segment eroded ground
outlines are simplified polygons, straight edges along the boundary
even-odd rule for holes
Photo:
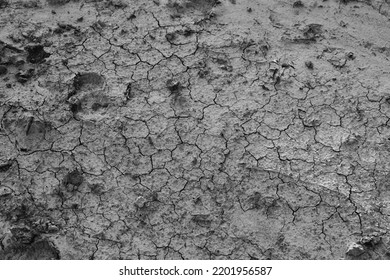
[[[390,83],[389,77],[390,5],[385,1],[325,1],[207,0],[60,1],[0,1],[0,234],[2,259],[352,259],[388,259],[390,255],[389,231],[390,213]]]

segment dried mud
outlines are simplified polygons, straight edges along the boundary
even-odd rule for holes
[[[390,4],[386,1],[356,1],[176,0],[140,0],[26,1],[0,0],[0,259],[390,259],[390,137],[389,22]]]

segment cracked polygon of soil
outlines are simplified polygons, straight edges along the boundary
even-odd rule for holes
[[[198,1],[192,0],[162,1],[48,1],[21,1],[7,0],[0,3],[0,242],[0,259],[373,259],[388,259],[390,255],[389,224],[390,220],[389,151],[390,85],[388,81],[389,49],[386,45],[390,38],[388,18],[390,7],[385,1],[342,3],[338,1],[302,1],[303,6],[283,1]],[[365,25],[361,27],[361,17],[365,17]]]

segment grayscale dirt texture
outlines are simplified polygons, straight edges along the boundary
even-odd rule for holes
[[[390,0],[306,0],[298,1],[276,0],[35,0],[0,0],[0,259],[337,259],[390,259]]]

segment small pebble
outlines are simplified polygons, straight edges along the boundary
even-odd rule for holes
[[[134,204],[139,208],[140,208],[144,207],[147,201],[143,196],[139,196],[136,200]]]

